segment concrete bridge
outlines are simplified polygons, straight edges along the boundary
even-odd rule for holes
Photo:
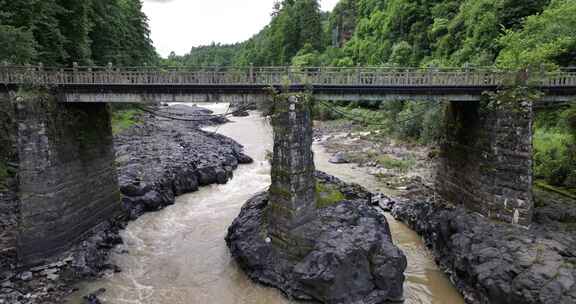
[[[76,67],[70,69],[38,67],[0,66],[0,84],[10,89],[24,84],[51,86],[61,102],[100,102],[111,103],[120,102],[141,103],[185,101],[183,102],[261,100],[267,98],[270,88],[285,91],[297,92],[308,91],[317,99],[334,101],[339,100],[373,100],[378,101],[416,99],[425,100],[432,98],[453,101],[478,101],[484,91],[490,91],[521,80],[545,93],[544,100],[555,102],[567,102],[576,92],[576,70],[567,69],[554,72],[521,72],[492,69],[451,69],[379,68],[375,67],[351,68],[320,67],[314,68],[276,67],[258,67],[148,68]]]
[[[545,93],[544,101],[566,103],[576,96],[576,71],[566,70],[555,72],[518,72],[484,69],[293,68],[279,67],[257,68],[188,68],[184,69],[89,67],[60,68],[0,66],[0,228],[0,260],[27,264],[38,263],[65,250],[98,225],[120,214],[119,193],[114,166],[114,151],[107,103],[122,102],[150,103],[157,102],[191,102],[212,101],[249,102],[257,100],[270,100],[270,88],[293,92],[308,92],[322,100],[411,100],[415,99],[448,101],[445,140],[441,145],[441,161],[436,184],[437,191],[444,197],[489,217],[515,224],[530,226],[532,215],[532,102],[519,102],[512,108],[486,109],[481,101],[484,91],[494,91],[518,80]],[[1,169],[9,164],[16,171],[7,183]]]

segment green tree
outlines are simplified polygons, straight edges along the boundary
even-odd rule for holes
[[[511,30],[507,30],[503,36],[499,39],[499,43],[503,46],[503,50],[499,55],[497,60],[499,65],[505,67],[514,67],[545,64],[561,66],[567,66],[576,64],[576,17],[576,2],[569,0],[559,0],[554,2],[541,14],[528,17],[524,23],[522,29],[517,31]]]
[[[0,62],[4,62],[12,64],[24,64],[32,61],[36,56],[36,46],[34,37],[31,31],[7,25],[0,25]]]
[[[34,63],[41,62],[47,65],[69,65],[73,62],[84,64],[104,64],[111,62],[116,64],[137,65],[154,61],[157,56],[150,40],[147,19],[142,12],[141,0],[17,0],[0,0],[0,23],[2,39],[2,58],[11,62],[22,63]]]
[[[317,67],[321,65],[321,61],[320,54],[317,50],[315,50],[311,44],[307,43],[297,54],[296,56],[292,58],[292,65],[298,67]]]
[[[59,26],[65,39],[64,47],[67,54],[67,59],[68,63],[75,62],[82,64],[91,64],[91,42],[89,35],[92,27],[92,23],[90,19],[90,14],[92,2],[90,1],[66,0],[59,0],[60,5],[64,10],[58,17]]]

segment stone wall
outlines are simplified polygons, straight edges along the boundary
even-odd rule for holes
[[[109,111],[106,104],[60,104],[48,93],[37,91],[21,91],[8,103],[2,101],[3,107],[11,107],[14,117],[15,126],[12,130],[15,141],[18,173],[17,195],[18,199],[17,224],[7,228],[17,234],[18,261],[23,264],[35,264],[64,251],[94,228],[105,221],[114,217],[120,211],[119,192],[114,161],[114,153]],[[4,209],[0,217],[12,214]],[[0,243],[0,247],[8,247],[7,243]],[[6,136],[1,136],[4,142]]]
[[[468,208],[488,217],[515,224],[530,225],[532,218],[533,201],[532,196],[532,107],[531,103],[518,104],[515,108],[491,109],[485,103],[473,102],[451,102],[447,108],[445,140],[441,146],[441,158],[436,185],[437,191],[445,198],[452,202],[464,205]]]
[[[312,123],[309,105],[304,96],[288,96],[282,95],[276,98],[272,112],[272,123],[274,134],[274,149],[271,174],[272,182],[270,189],[270,201],[268,212],[269,233],[274,243],[290,249],[302,248],[301,237],[297,236],[296,229],[316,218],[315,169],[312,148]]]
[[[14,111],[9,94],[5,93],[0,93],[0,274],[9,269],[17,263],[17,233],[19,209],[19,202],[16,195],[17,187],[17,181],[13,172],[18,168],[14,167],[17,162],[16,144],[16,128]]]

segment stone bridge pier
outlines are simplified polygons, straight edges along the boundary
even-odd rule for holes
[[[533,111],[531,102],[525,102],[512,106],[508,105],[497,109],[492,109],[483,102],[460,102],[452,101],[446,110],[445,129],[445,139],[441,145],[441,159],[436,178],[436,190],[442,197],[459,204],[488,217],[510,223],[527,226],[531,224],[533,209],[532,184],[533,180],[532,157],[532,125]]]
[[[299,255],[305,252],[311,240],[307,240],[304,233],[298,229],[304,227],[306,223],[316,219],[316,180],[314,176],[315,170],[312,148],[313,137],[310,105],[304,96],[296,95],[280,95],[274,99],[271,119],[274,133],[274,149],[271,175],[272,183],[270,187],[270,200],[268,212],[268,230],[272,243],[284,249],[294,255]]]
[[[106,104],[68,104],[58,103],[53,95],[39,91],[27,91],[21,90],[17,93],[0,93],[0,194],[0,251],[2,262],[1,269],[17,263],[26,265],[39,263],[68,249],[87,233],[107,220],[113,218],[120,210],[120,194],[117,179],[110,118],[110,113]]]

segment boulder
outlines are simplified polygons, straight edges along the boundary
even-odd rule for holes
[[[200,185],[203,186],[209,185],[217,182],[216,169],[213,167],[205,167],[198,170],[199,182]]]
[[[239,163],[242,164],[250,164],[254,162],[252,158],[249,156],[243,153],[237,153],[237,158]]]
[[[229,174],[228,173],[225,169],[221,168],[217,168],[215,171],[216,181],[217,184],[226,184],[229,178]]]
[[[268,193],[264,192],[257,195],[248,201],[243,207],[240,214],[229,228],[226,241],[233,257],[252,280],[281,290],[291,298],[318,301],[324,303],[378,303],[403,300],[404,272],[408,264],[402,251],[393,244],[388,224],[384,215],[371,206],[367,199],[348,199],[334,204],[318,210],[318,218],[296,229],[302,230],[303,238],[315,240],[303,256],[296,257],[290,255],[273,243],[267,235],[264,221],[268,203]],[[355,196],[366,196],[361,193]]]
[[[197,191],[199,186],[198,177],[195,171],[188,170],[184,170],[175,175],[173,182],[173,191],[176,196],[191,192]]]
[[[233,116],[238,117],[246,117],[250,115],[251,114],[247,111],[243,110],[241,110],[233,112]]]
[[[349,161],[347,158],[346,154],[343,152],[338,152],[332,156],[329,160],[330,163],[336,164],[340,164],[349,163]]]

